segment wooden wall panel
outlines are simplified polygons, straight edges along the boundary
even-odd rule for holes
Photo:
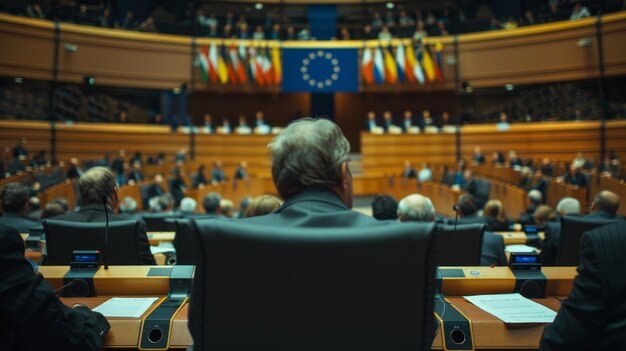
[[[614,149],[622,160],[626,159],[626,120],[615,120],[613,121],[607,121],[606,126],[606,146],[607,152]]]
[[[2,14],[0,14],[0,76],[19,77],[46,80],[51,80],[52,75],[54,44],[54,30],[52,22],[43,20],[30,19]]]
[[[48,154],[50,150],[50,124],[46,122],[14,121],[0,121],[0,148],[2,149],[3,155],[6,159],[12,157],[12,153],[11,149],[16,145],[20,138],[24,137],[27,138],[27,143],[24,147],[31,153],[33,153],[43,149]]]

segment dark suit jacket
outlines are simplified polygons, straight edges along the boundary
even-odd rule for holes
[[[626,221],[606,226],[584,234],[581,240],[580,264],[578,268],[578,275],[574,281],[572,289],[567,299],[562,303],[561,308],[554,322],[545,327],[541,342],[541,349],[546,351],[557,350],[626,350],[626,276],[623,271],[626,264]]]
[[[30,220],[26,218],[13,213],[8,213],[8,212],[0,217],[0,224],[16,229],[20,233],[28,233],[30,228],[35,227],[41,226],[40,222]]]
[[[91,311],[86,307],[69,308],[59,301],[54,292],[41,275],[36,275],[32,267],[24,257],[24,247],[22,239],[14,229],[0,225],[0,286],[0,338],[3,350],[94,350],[100,350],[103,337],[100,333],[108,324],[102,315]]]
[[[592,218],[605,219],[619,219],[618,217],[612,214],[602,211],[597,211],[586,214],[584,217]]]
[[[87,204],[80,209],[79,211],[65,214],[53,217],[56,220],[61,220],[87,223],[88,222],[105,222],[105,213],[102,205],[98,204]],[[149,243],[146,232],[146,224],[142,221],[139,237],[142,263],[146,265],[155,265],[156,263],[154,257],[151,252]],[[133,219],[127,216],[113,213],[109,213],[109,222]]]
[[[506,255],[504,249],[504,241],[502,236],[489,232],[485,232],[483,238],[481,257],[481,266],[488,266],[492,265],[501,266],[507,266],[507,260]]]
[[[336,195],[329,191],[310,189],[296,194],[286,199],[284,204],[275,212],[267,215],[241,219],[238,220],[255,223],[279,226],[300,227],[344,227],[382,225],[387,225],[391,222],[380,221],[355,211],[350,210]]]
[[[127,179],[129,180],[127,181],[134,180],[135,182],[139,182],[143,181],[144,177],[141,171],[131,170],[128,175]]]

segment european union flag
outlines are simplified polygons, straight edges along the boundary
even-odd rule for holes
[[[283,48],[283,76],[282,91],[287,92],[307,92],[320,93],[343,92],[358,92],[358,49],[354,48]]]

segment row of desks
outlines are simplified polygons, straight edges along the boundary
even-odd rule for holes
[[[507,325],[492,315],[483,311],[465,300],[462,296],[490,293],[508,293],[514,291],[515,279],[512,272],[506,267],[444,267],[440,269],[462,269],[466,277],[444,277],[442,284],[442,292],[446,296],[446,300],[465,313],[471,322],[475,349],[537,349],[545,324]],[[94,282],[98,297],[84,298],[62,298],[63,303],[69,306],[79,303],[94,308],[112,297],[127,296],[137,297],[141,296],[164,297],[168,289],[168,277],[160,276],[146,276],[151,268],[168,268],[164,267],[134,266],[115,266],[106,271],[101,268],[95,275]],[[560,302],[570,291],[576,272],[575,267],[545,267],[543,272],[547,279],[546,294],[549,297],[533,300],[557,312],[560,307]],[[139,318],[108,318],[112,328],[104,340],[107,348],[137,348],[141,329],[144,318],[156,307],[157,303]],[[192,339],[187,325],[188,307],[186,303],[173,318],[170,347],[174,349],[184,349],[192,344]],[[63,278],[69,267],[41,267],[40,271],[55,290],[63,286]],[[439,329],[432,346],[436,350],[444,349],[443,338]]]

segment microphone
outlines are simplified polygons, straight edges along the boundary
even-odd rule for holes
[[[107,203],[108,201],[108,197],[106,192],[102,192],[102,200],[104,208],[105,216],[105,225],[104,246],[103,254],[104,258],[104,266],[105,270],[108,270],[108,238],[109,220],[108,207]]]
[[[457,227],[458,219],[460,208],[456,203],[452,208],[455,212],[455,216],[454,231],[456,232]]]

